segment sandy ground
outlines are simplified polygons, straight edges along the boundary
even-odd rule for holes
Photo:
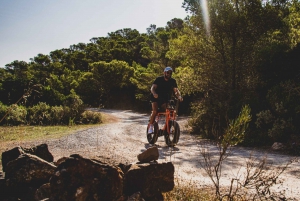
[[[106,124],[93,128],[78,132],[58,140],[49,140],[42,142],[35,142],[35,144],[42,143],[48,143],[49,151],[53,154],[55,161],[61,157],[76,153],[80,154],[85,157],[95,157],[101,160],[111,160],[124,163],[134,163],[138,162],[137,155],[144,151],[150,147],[146,138],[146,130],[149,114],[145,114],[135,113],[131,111],[107,110],[100,110],[111,117],[111,123]],[[173,162],[175,169],[175,177],[182,182],[192,183],[199,186],[208,186],[213,184],[200,164],[202,160],[201,150],[206,149],[214,156],[218,156],[218,150],[216,146],[211,143],[207,143],[203,140],[194,138],[196,137],[189,134],[186,124],[188,118],[179,116],[177,120],[180,125],[181,131],[179,142],[174,148],[167,147],[164,141],[164,137],[159,137],[156,146],[158,147],[160,156],[157,162]],[[244,168],[247,160],[251,154],[257,158],[267,157],[267,162],[270,163],[269,167],[276,165],[284,165],[293,158],[288,156],[276,153],[238,147],[232,148],[232,154],[224,161],[220,183],[225,186],[229,185],[232,178],[241,178],[244,174]],[[295,160],[279,178],[283,183],[279,184],[272,188],[275,192],[284,192],[286,197],[294,198],[290,200],[300,200],[300,162]],[[28,143],[21,146],[28,147]]]

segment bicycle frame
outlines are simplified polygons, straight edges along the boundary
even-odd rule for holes
[[[164,116],[165,118],[165,123],[163,128],[160,129],[163,131],[168,131],[166,132],[170,133],[170,127],[169,122],[170,120],[174,120],[175,122],[177,114],[177,113],[175,109],[173,108],[171,108],[167,106],[165,112],[163,112],[159,111],[156,116],[155,119],[155,120],[158,124],[161,119],[161,116]]]
[[[154,128],[154,132],[152,133],[148,133],[149,126],[150,124],[148,123],[146,134],[147,134],[147,139],[150,144],[155,144],[155,141],[156,143],[158,137],[163,136],[164,136],[166,144],[169,146],[175,146],[178,142],[180,134],[180,129],[179,125],[176,121],[177,114],[178,108],[178,101],[177,99],[176,105],[171,103],[174,103],[174,100],[171,100],[167,103],[165,111],[163,111],[159,110],[155,116],[155,120],[153,124]],[[162,124],[161,123],[162,118],[163,119],[165,120],[164,124]],[[159,128],[159,122],[162,125]]]

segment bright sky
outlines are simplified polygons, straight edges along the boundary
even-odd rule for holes
[[[182,6],[183,0],[51,0],[47,1],[41,0],[0,0],[0,67],[4,67],[5,65],[16,60],[29,62],[29,59],[35,57],[38,53],[47,54],[57,49],[68,48],[73,44],[84,43],[89,43],[91,38],[96,37],[106,37],[108,33],[112,32],[125,28],[137,29],[141,33],[145,33],[150,24],[154,24],[158,27],[165,27],[170,20],[174,18],[179,18],[183,19],[188,15]]]

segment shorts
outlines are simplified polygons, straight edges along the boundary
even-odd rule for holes
[[[158,98],[154,98],[153,94],[151,92],[150,97],[150,101],[151,103],[156,102],[157,102],[159,107],[160,106],[163,104],[168,102],[168,100],[166,99]]]

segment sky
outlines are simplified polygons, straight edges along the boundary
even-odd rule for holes
[[[0,68],[16,60],[29,62],[31,58],[36,57],[39,53],[49,55],[50,52],[58,49],[67,48],[74,44],[83,43],[89,43],[91,38],[96,37],[106,37],[108,33],[116,31],[120,29],[127,28],[135,29],[142,33],[146,33],[146,29],[153,23],[158,27],[165,27],[169,21],[175,18],[179,18],[184,19],[188,14],[182,6],[183,0],[51,0],[47,1],[43,0],[0,0]]]

